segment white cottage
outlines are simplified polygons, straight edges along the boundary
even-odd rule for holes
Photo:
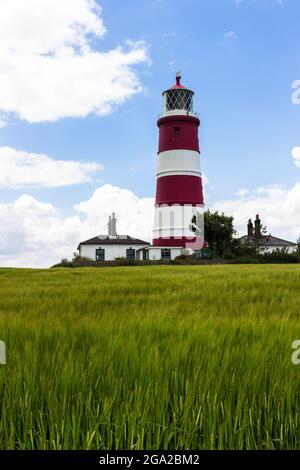
[[[258,214],[253,225],[252,219],[249,219],[247,227],[247,235],[243,236],[239,239],[241,246],[251,248],[258,247],[258,251],[263,254],[266,253],[272,253],[278,251],[284,251],[290,254],[295,252],[297,245],[296,243],[275,237],[270,234],[268,235],[262,235],[261,230],[262,228],[261,221]]]
[[[149,259],[146,250],[150,245],[150,243],[139,239],[134,238],[128,235],[117,235],[115,212],[109,217],[108,228],[108,235],[99,235],[80,243],[78,247],[79,255],[82,257],[88,258],[94,261],[113,261],[117,258],[125,258],[128,260],[141,260]]]

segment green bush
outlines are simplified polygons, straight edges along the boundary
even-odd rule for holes
[[[228,250],[226,250],[223,255],[223,258],[226,260],[231,260],[235,258],[234,252],[233,254],[232,251]]]
[[[73,265],[74,265],[78,266],[83,265],[87,263],[90,263],[92,260],[90,258],[77,256],[77,257],[72,260]]]
[[[300,261],[300,260],[299,256],[295,253],[289,253],[284,250],[277,250],[277,251],[270,253],[265,253],[261,255],[259,255],[259,258],[262,263],[299,263]]]
[[[199,264],[199,260],[194,256],[196,255],[180,255],[175,258],[175,259],[171,261],[171,264],[176,265],[195,265]]]
[[[70,268],[74,267],[73,262],[68,260],[67,258],[63,258],[60,263],[56,264],[57,265],[52,266],[53,268],[60,267],[70,267]]]
[[[255,258],[248,256],[239,256],[235,258],[234,257],[233,262],[232,260],[233,264],[259,264],[259,260],[256,258]]]

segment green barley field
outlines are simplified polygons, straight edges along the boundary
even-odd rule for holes
[[[0,339],[6,342],[8,364],[0,366],[0,449],[237,449],[300,449],[300,366],[291,364],[292,342],[300,337],[300,267],[296,265],[252,266],[168,266],[79,269],[27,270],[0,269]]]

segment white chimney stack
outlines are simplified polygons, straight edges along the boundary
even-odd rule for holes
[[[112,216],[109,216],[108,229],[108,236],[112,238],[113,238],[117,237],[116,224],[117,220],[115,216],[115,214],[113,211]]]

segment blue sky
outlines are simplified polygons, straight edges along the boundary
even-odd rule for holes
[[[98,116],[94,111],[83,117],[58,117],[49,122],[39,118],[41,122],[30,122],[22,117],[16,104],[10,113],[8,105],[0,106],[7,125],[0,128],[0,146],[36,154],[45,154],[54,159],[99,163],[105,168],[94,175],[89,182],[51,187],[44,185],[13,185],[0,188],[0,201],[4,204],[11,203],[26,193],[41,203],[50,204],[58,211],[60,217],[71,217],[74,213],[74,205],[88,200],[100,186],[108,184],[129,190],[141,199],[154,197],[157,136],[156,118],[162,107],[161,91],[173,84],[176,71],[181,70],[183,83],[196,91],[194,109],[199,112],[201,120],[200,136],[202,168],[209,182],[206,191],[207,206],[241,213],[240,196],[233,195],[242,188],[249,191],[245,207],[255,210],[254,194],[261,194],[270,187],[279,187],[283,198],[298,184],[300,172],[292,158],[291,150],[300,145],[299,125],[300,121],[300,107],[292,103],[292,82],[300,78],[300,44],[299,23],[300,5],[298,0],[184,0],[102,0],[97,3],[104,9],[99,14],[107,32],[97,37],[93,33],[85,35],[94,51],[106,52],[121,46],[125,51],[127,39],[137,44],[141,41],[148,57],[130,66],[143,90],[133,93],[120,104],[113,105],[111,114]],[[279,222],[273,224],[283,235],[297,234],[298,219],[290,232],[284,231]],[[275,218],[262,203],[269,223]],[[270,202],[270,193],[264,196]],[[248,213],[246,218],[256,214]]]

